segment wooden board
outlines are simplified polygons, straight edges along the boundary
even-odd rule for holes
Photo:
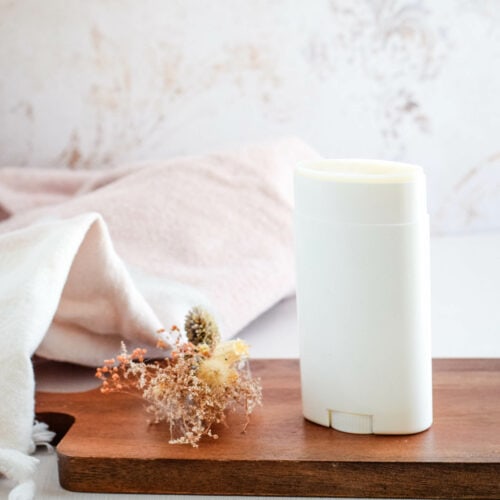
[[[301,413],[298,360],[252,360],[253,373],[263,379],[264,406],[255,412],[245,434],[241,434],[241,421],[232,421],[229,429],[217,429],[220,440],[204,440],[199,448],[170,444],[167,425],[148,426],[142,400],[122,394],[103,395],[97,390],[74,394],[37,393],[37,413],[62,433],[67,432],[57,446],[60,482],[64,488],[75,491],[198,494],[406,498],[500,499],[500,359],[480,360],[434,360],[434,424],[430,430],[413,436],[383,436],[346,434],[305,421]]]

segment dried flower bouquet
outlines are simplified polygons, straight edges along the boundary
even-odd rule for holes
[[[213,431],[213,425],[221,423],[226,424],[226,415],[228,410],[242,409],[246,419],[244,429],[248,423],[249,416],[257,405],[261,405],[262,395],[260,381],[251,375],[248,363],[248,346],[241,339],[221,342],[217,325],[211,315],[200,307],[195,307],[189,311],[184,324],[187,341],[182,341],[179,327],[173,326],[169,333],[177,337],[174,347],[169,356],[160,361],[149,362],[145,360],[146,349],[137,348],[130,354],[123,343],[121,353],[114,359],[106,360],[101,368],[97,369],[96,376],[102,380],[101,392],[138,392],[148,404],[147,409],[153,416],[152,423],[167,422],[170,429],[170,443],[190,444],[196,447],[203,436],[219,438]],[[168,345],[160,339],[157,347],[167,349]]]

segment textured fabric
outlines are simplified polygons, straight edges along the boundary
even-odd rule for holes
[[[68,171],[0,168],[0,207],[12,217],[0,225],[0,233],[22,227],[41,218],[68,217],[92,211],[100,213],[107,224],[117,252],[129,266],[155,276],[187,285],[201,291],[215,306],[224,331],[232,335],[294,288],[291,217],[292,197],[292,169],[298,161],[316,158],[317,154],[299,140],[285,140],[274,143],[244,148],[228,153],[174,159],[165,162],[102,172],[76,172],[74,178]]]
[[[293,292],[294,284],[291,218],[293,166],[299,161],[316,158],[317,154],[298,140],[285,140],[226,153],[184,158],[102,172],[0,168],[0,257],[0,385],[3,401],[0,411],[0,472],[16,470],[8,456],[31,452],[37,439],[33,439],[34,383],[30,358],[33,353],[52,359],[95,365],[119,350],[120,339],[127,339],[129,347],[155,345],[157,329],[180,323],[190,306],[203,304],[215,313],[224,338],[232,336],[276,302]],[[29,472],[11,478],[23,482],[24,497],[30,496]]]
[[[62,322],[65,326],[59,330],[58,351],[64,357],[85,362],[106,351],[109,335],[118,332],[125,337],[144,344],[150,344],[161,325],[155,314],[135,287],[124,265],[113,249],[106,226],[99,215],[90,213],[64,220],[41,223],[0,236],[0,309],[0,387],[3,398],[0,407],[0,472],[21,484],[12,493],[12,498],[28,498],[33,490],[29,479],[32,463],[19,457],[19,453],[33,452],[36,445],[39,428],[33,425],[34,411],[34,383],[30,356],[37,349],[51,324]],[[93,328],[93,338],[80,339],[81,330],[89,334]]]

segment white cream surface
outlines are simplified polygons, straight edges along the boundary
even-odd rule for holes
[[[323,160],[301,163],[296,168],[297,174],[319,180],[350,183],[388,184],[417,182],[424,175],[423,170],[420,166],[412,164],[381,160],[359,159],[327,159]]]

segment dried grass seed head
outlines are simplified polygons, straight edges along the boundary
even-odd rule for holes
[[[211,314],[200,306],[195,306],[190,310],[186,316],[184,326],[187,338],[193,345],[206,344],[212,348],[220,341],[220,336],[217,324],[215,320]]]

